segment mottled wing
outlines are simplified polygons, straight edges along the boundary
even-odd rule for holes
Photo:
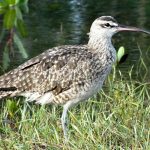
[[[29,60],[15,69],[12,70],[5,74],[1,76],[0,77],[0,98],[1,98],[9,96],[14,96],[21,92],[22,90],[24,91],[29,88],[29,83],[26,83],[32,78],[31,69],[33,72],[36,67],[36,66],[40,66],[37,64],[40,64],[47,56],[48,58],[51,52],[54,54],[58,49],[56,48],[52,48],[54,49],[50,49],[35,57]],[[33,80],[31,83],[31,85],[32,84]],[[35,72],[34,72],[35,74],[37,73]]]
[[[0,92],[4,91],[4,88],[8,90],[10,96],[13,96],[23,92],[37,92],[41,94],[41,95],[50,91],[51,91],[54,96],[54,97],[68,90],[79,86],[84,84],[88,77],[87,74],[87,70],[90,73],[89,67],[90,69],[91,61],[86,60],[92,58],[92,54],[88,52],[86,46],[62,46],[60,47],[56,47],[45,52],[38,56],[34,58],[33,58],[17,68],[4,75],[0,77]]]

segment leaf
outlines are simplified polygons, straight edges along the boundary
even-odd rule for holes
[[[10,29],[14,26],[16,18],[16,13],[15,9],[7,9],[9,10],[5,13],[3,21],[4,25],[4,28],[9,29]]]
[[[28,0],[24,0],[22,3],[20,1],[20,6],[22,10],[26,13],[30,12],[29,11],[28,4]]]
[[[10,7],[14,6],[15,5],[20,1],[18,0],[5,0]]]
[[[17,22],[17,27],[20,33],[23,37],[26,37],[28,34],[26,28],[26,27],[23,20],[18,19]]]
[[[5,1],[1,1],[0,4],[0,9],[5,9],[3,8],[7,7],[7,3]]]
[[[3,62],[2,60],[3,64],[3,68],[5,71],[8,67],[10,62],[9,53],[8,45],[6,43],[3,53]]]
[[[28,3],[28,0],[20,0],[19,3],[21,4]]]
[[[1,9],[0,7],[0,14],[4,14],[6,11],[7,10],[3,8]]]
[[[15,8],[16,12],[16,15],[17,19],[23,20],[21,19],[23,19],[21,10],[20,9],[17,5]]]
[[[120,62],[121,59],[125,53],[125,50],[123,46],[121,46],[118,51],[117,54],[117,62]]]
[[[6,105],[9,115],[12,117],[14,116],[17,110],[18,109],[17,104],[15,101],[7,100]]]
[[[14,42],[18,48],[20,52],[21,53],[23,58],[28,58],[28,55],[25,48],[24,47],[22,42],[17,34],[15,33],[13,37]]]

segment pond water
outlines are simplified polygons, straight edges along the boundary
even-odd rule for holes
[[[29,13],[24,15],[24,20],[27,27],[28,33],[28,37],[22,39],[25,48],[26,48],[28,55],[28,59],[33,57],[46,50],[52,47],[67,44],[84,44],[88,42],[88,38],[87,34],[89,31],[92,22],[98,17],[104,15],[110,15],[115,17],[119,23],[138,27],[143,28],[150,30],[150,0],[131,0],[133,1],[125,0],[120,1],[114,0],[115,1],[107,0],[102,0],[100,1],[94,0],[46,0],[42,1],[38,0],[29,1]],[[133,66],[134,76],[140,78],[140,75],[137,76],[136,66],[139,64],[140,56],[142,55],[143,60],[146,65],[147,70],[142,66],[140,69],[142,77],[146,75],[146,80],[149,81],[150,71],[150,49],[149,51],[150,43],[150,36],[142,33],[124,33],[119,33],[113,37],[113,42],[116,49],[117,49],[121,46],[124,46],[126,51],[129,55],[129,56],[125,62],[118,67],[125,73]],[[26,59],[21,58],[19,53],[16,52],[13,58],[11,58],[11,64],[8,69],[17,67],[20,64],[26,61]]]

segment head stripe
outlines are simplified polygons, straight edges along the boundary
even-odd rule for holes
[[[113,17],[109,16],[101,16],[103,17],[99,17],[98,20],[107,21],[111,21],[117,23],[117,22]]]

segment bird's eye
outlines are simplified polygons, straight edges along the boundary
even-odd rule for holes
[[[108,28],[112,26],[108,23],[105,23],[104,26],[106,28]]]

